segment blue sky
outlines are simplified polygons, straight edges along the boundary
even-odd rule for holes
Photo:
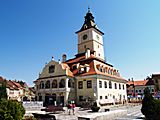
[[[52,56],[54,56],[55,60],[61,59],[63,53],[67,54],[67,58],[72,58],[77,52],[77,36],[75,32],[80,29],[84,21],[84,17],[89,5],[94,16],[99,29],[105,33],[104,37],[105,55],[108,63],[113,64],[120,72],[123,77],[127,79],[132,77],[135,79],[144,79],[146,76],[156,72],[160,72],[160,33],[160,0],[93,0],[68,0],[70,1],[64,0],[1,0],[0,3],[0,75],[8,79],[25,80],[28,84],[33,85],[33,81],[37,79],[39,73],[45,65],[45,63],[50,61]]]

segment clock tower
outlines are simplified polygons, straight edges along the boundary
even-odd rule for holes
[[[86,52],[87,49],[90,49],[91,52],[94,52],[94,55],[99,58],[103,60],[104,60],[104,54],[103,37],[104,33],[99,30],[95,23],[94,18],[91,12],[90,13],[90,9],[88,9],[88,11],[85,17],[84,16],[85,20],[84,23],[80,30],[76,32],[78,35],[78,54],[80,54]]]

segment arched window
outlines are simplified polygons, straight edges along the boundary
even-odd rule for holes
[[[70,78],[68,81],[68,87],[71,88],[72,86],[72,80]]]
[[[57,80],[55,78],[52,83],[52,88],[57,88]]]
[[[110,67],[108,70],[108,74],[110,74]]]
[[[64,88],[65,86],[65,81],[66,80],[62,79],[61,80],[59,83],[59,88]]]
[[[50,88],[50,81],[48,80],[45,85],[45,88]]]
[[[43,81],[41,81],[40,84],[40,88],[43,89],[44,89],[45,86]]]
[[[100,72],[103,72],[103,66],[100,66]]]
[[[113,75],[116,75],[116,70],[113,70]]]
[[[112,76],[113,74],[113,70],[111,68],[110,73]]]
[[[110,90],[112,87],[112,83],[113,82],[109,81],[109,86]]]

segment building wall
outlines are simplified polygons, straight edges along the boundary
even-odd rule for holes
[[[112,80],[98,78],[97,75],[93,75],[89,76],[83,77],[78,77],[77,80],[77,102],[79,103],[83,101],[80,101],[79,96],[83,96],[84,99],[88,99],[86,98],[89,97],[93,100],[96,100],[98,104],[99,103],[106,104],[110,102],[112,103],[115,102],[122,102],[127,100],[126,88],[126,84],[119,81],[119,82],[112,81],[112,88],[109,88],[109,81],[110,81]],[[92,81],[92,88],[87,88],[87,81],[90,80]],[[83,89],[79,89],[78,82],[81,81],[83,82]],[[102,88],[100,88],[99,81],[103,82],[102,83]],[[115,90],[115,85],[114,87],[115,82],[117,84],[117,88]],[[107,82],[107,88],[105,88],[105,82]],[[121,89],[119,88],[119,84],[121,85]],[[102,96],[102,98],[99,97]],[[106,97],[107,95],[107,99]]]
[[[149,88],[153,96],[155,93],[155,86],[153,85],[147,85],[149,86],[143,85],[137,85],[139,86],[135,86],[135,88],[133,87],[128,90],[127,91],[127,95],[130,96],[134,96],[135,93],[135,97],[137,97],[142,98],[144,95],[144,90],[147,86]]]
[[[160,74],[153,74],[152,77],[153,81],[154,79],[155,87],[156,91],[160,91]]]
[[[22,101],[23,91],[22,89],[12,89],[6,88],[7,94],[8,99],[12,99],[20,101]]]
[[[83,77],[76,77],[76,81],[77,79],[76,83],[77,85],[76,86],[77,92],[76,90],[77,98],[77,103],[81,103],[82,102],[79,98],[80,96],[84,96],[83,97],[84,100],[90,98],[93,100],[94,100],[96,96],[94,96],[95,91],[94,90],[97,85],[96,77],[94,76],[87,76]],[[79,85],[78,84],[80,81],[83,82],[83,88],[81,89],[79,89]],[[87,88],[87,81],[91,81],[91,88]]]
[[[125,100],[126,102],[127,98],[126,89],[126,84],[121,82],[117,82],[107,79],[98,79],[97,81],[98,85],[97,83],[98,88],[97,86],[98,90],[97,89],[98,93],[98,96],[97,94],[98,100],[98,101],[103,103],[104,102],[105,104],[105,100],[107,102],[113,102],[111,101],[117,102],[121,102]],[[99,82],[101,81],[102,83],[102,88],[100,88]],[[112,88],[109,88],[109,82],[111,82],[111,84]],[[105,82],[107,83],[107,87],[105,89]],[[115,86],[116,83],[116,88]],[[120,84],[120,89],[119,87]]]

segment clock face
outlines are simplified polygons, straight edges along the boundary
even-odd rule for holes
[[[87,35],[86,33],[84,36],[83,34],[83,40],[86,40],[88,36]]]

